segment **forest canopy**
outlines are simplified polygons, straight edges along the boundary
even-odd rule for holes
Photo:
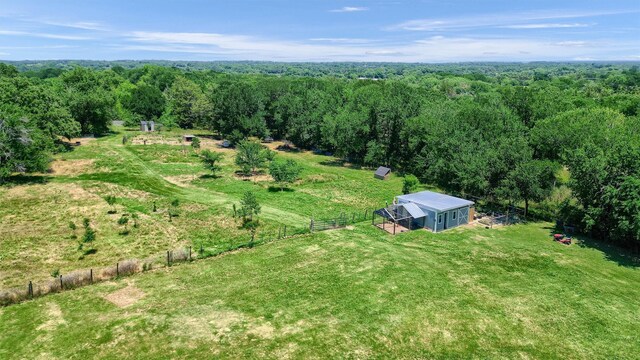
[[[640,244],[640,72],[634,64],[444,64],[440,65],[331,63],[325,64],[227,62],[215,63],[161,62],[152,65],[133,62],[25,62],[0,65],[0,181],[20,172],[45,171],[50,155],[62,149],[62,141],[83,134],[106,134],[112,120],[122,120],[131,127],[143,120],[153,120],[167,127],[202,128],[213,131],[235,144],[245,144],[247,139],[269,137],[292,142],[297,147],[333,155],[364,166],[388,165],[399,173],[414,174],[422,181],[458,194],[471,195],[514,204],[545,203],[561,187],[569,188],[571,195],[564,198],[554,216],[600,238],[627,244]]]

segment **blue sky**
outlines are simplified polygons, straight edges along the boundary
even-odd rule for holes
[[[470,61],[640,60],[640,1],[544,0],[517,1],[451,0],[385,0],[373,1],[307,0],[292,1],[278,0],[152,0],[0,0],[0,60],[76,59],[114,60],[119,59],[327,61],[457,62]]]

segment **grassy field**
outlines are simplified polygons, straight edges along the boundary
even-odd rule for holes
[[[334,230],[298,238],[284,240],[252,249],[71,291],[0,309],[0,358],[173,358],[214,357],[227,358],[254,357],[277,358],[511,358],[634,359],[640,350],[638,326],[640,322],[640,271],[621,254],[585,246],[565,246],[551,242],[546,224],[518,225],[504,229],[463,228],[440,234],[417,231],[392,237],[364,222],[352,229]]]
[[[113,264],[117,261],[130,258],[142,258],[182,246],[203,246],[213,252],[249,238],[247,231],[239,229],[239,223],[233,216],[232,207],[247,190],[254,190],[262,206],[262,225],[257,237],[272,237],[277,235],[279,226],[287,225],[289,229],[307,227],[312,216],[316,218],[332,217],[341,212],[362,214],[391,200],[401,189],[401,178],[394,177],[384,182],[374,179],[371,170],[361,170],[340,166],[331,157],[315,155],[307,152],[293,153],[278,152],[279,157],[297,159],[303,166],[302,179],[288,191],[279,191],[266,175],[253,180],[242,179],[235,174],[234,152],[205,139],[202,147],[224,152],[223,169],[219,178],[208,177],[195,152],[190,147],[179,144],[181,132],[150,136],[134,132],[126,132],[133,140],[122,146],[122,133],[96,139],[82,139],[83,144],[72,151],[56,157],[50,174],[18,179],[23,181],[0,188],[0,288],[25,285],[29,280],[37,281],[46,280],[55,269],[65,273],[73,270]],[[82,235],[81,224],[84,217],[90,218],[92,227],[98,232],[94,246],[98,253],[83,257],[68,223],[72,220],[79,229],[76,234]],[[138,213],[139,227],[126,236],[118,234],[123,230],[116,222],[122,213]],[[180,200],[180,216],[168,222],[167,209],[174,198]],[[110,207],[104,199],[108,194],[117,197],[116,214],[108,214]],[[154,201],[158,209],[152,212]]]
[[[0,309],[0,359],[25,358],[260,358],[516,358],[635,359],[640,351],[640,262],[625,252],[584,239],[578,244],[564,246],[551,241],[552,227],[547,223],[531,223],[492,229],[470,226],[436,234],[419,230],[392,237],[364,221],[352,227],[281,240],[261,246],[44,297]],[[0,188],[0,288],[21,285],[31,279],[47,279],[55,268],[64,271],[110,264],[120,259],[148,256],[177,246],[202,244],[209,249],[222,249],[248,236],[232,218],[232,206],[247,189],[255,190],[263,206],[263,235],[270,235],[281,225],[304,227],[311,216],[324,217],[340,211],[360,212],[383,204],[401,191],[401,178],[375,181],[370,170],[342,166],[329,157],[305,153],[278,153],[304,163],[303,178],[288,191],[276,191],[267,177],[248,182],[234,175],[233,153],[205,140],[203,145],[227,153],[221,178],[207,178],[193,151],[178,144],[179,133],[170,133],[142,145],[138,136],[132,144],[122,146],[120,133],[90,141],[55,159],[54,172]],[[82,257],[67,222],[79,223],[86,215],[97,230],[96,253]],[[115,221],[124,212],[140,214],[140,226],[124,237]],[[180,215],[169,223],[165,212],[169,202],[176,198],[181,200]],[[109,207],[102,197],[115,194],[118,214],[107,214]],[[159,211],[151,211],[154,200]]]

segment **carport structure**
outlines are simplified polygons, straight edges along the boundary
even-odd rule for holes
[[[425,214],[418,206],[412,203],[407,203],[403,204],[394,204],[374,211],[374,214],[372,218],[372,224],[394,235],[398,232],[403,232],[424,227],[424,222]]]

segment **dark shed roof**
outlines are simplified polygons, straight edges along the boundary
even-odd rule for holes
[[[376,170],[375,175],[384,177],[384,176],[388,175],[391,171],[391,169],[386,167],[381,166]]]

